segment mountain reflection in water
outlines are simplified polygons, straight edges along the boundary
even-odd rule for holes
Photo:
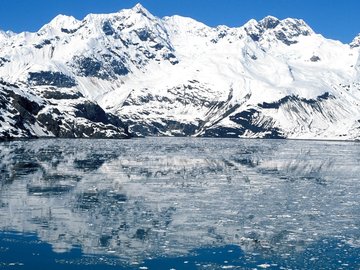
[[[356,143],[272,140],[204,139],[176,138],[151,138],[131,140],[41,140],[6,142],[0,144],[0,228],[3,233],[10,232],[35,233],[40,240],[49,244],[55,252],[67,252],[79,246],[84,254],[115,256],[126,263],[140,263],[153,258],[187,256],[196,249],[235,246],[246,254],[261,254],[262,258],[294,258],[304,254],[326,239],[354,249],[360,254],[360,187],[359,183],[360,167],[360,145]],[[359,266],[358,260],[352,263]],[[313,258],[320,258],[319,254]]]

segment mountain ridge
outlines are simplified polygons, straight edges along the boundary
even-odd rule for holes
[[[350,45],[328,39],[314,32],[303,20],[289,18],[280,20],[270,15],[259,21],[250,20],[244,26],[232,28],[225,26],[210,27],[195,20],[177,15],[160,19],[153,15],[139,4],[132,8],[109,14],[89,14],[82,21],[70,16],[59,15],[35,33],[24,33],[0,36],[0,77],[5,83],[0,87],[12,90],[7,84],[15,85],[22,96],[32,95],[45,103],[44,107],[33,116],[37,121],[47,111],[45,118],[53,122],[54,114],[47,112],[55,110],[64,123],[74,123],[88,121],[85,125],[94,125],[96,116],[86,118],[79,108],[87,108],[89,104],[104,116],[101,130],[106,130],[108,119],[112,119],[112,130],[119,129],[117,134],[102,132],[101,137],[151,136],[265,137],[270,138],[327,139],[358,140],[360,135],[360,61],[357,37]],[[93,132],[71,134],[68,126],[62,124],[62,132],[52,133],[54,123],[49,127],[44,119],[42,129],[25,127],[30,136],[97,137]],[[9,127],[0,117],[0,137],[19,137],[24,128],[16,125],[11,128],[15,133],[9,132]],[[7,106],[5,100],[0,109],[0,116],[6,114],[11,106]],[[71,128],[76,129],[77,123]]]

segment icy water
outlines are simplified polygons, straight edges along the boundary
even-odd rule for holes
[[[161,138],[127,140],[37,140],[0,143],[0,269],[236,269],[360,269],[360,143],[271,140]]]

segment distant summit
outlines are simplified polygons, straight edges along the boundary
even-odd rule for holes
[[[353,48],[360,47],[360,34],[358,34],[350,44],[351,47]]]

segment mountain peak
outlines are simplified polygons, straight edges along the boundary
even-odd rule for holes
[[[140,10],[138,11],[147,10],[141,5],[143,4],[137,3],[133,8],[133,10]]]
[[[58,31],[63,28],[71,28],[77,27],[75,26],[81,22],[72,16],[70,16],[59,14],[61,15],[58,15],[54,18],[47,24],[42,27],[39,31],[39,33],[45,33],[49,31],[52,32],[53,30]]]
[[[49,24],[54,25],[62,25],[64,24],[77,22],[79,21],[72,16],[69,16],[61,14],[59,14],[54,19],[53,18]]]
[[[10,31],[4,31],[0,30],[0,41],[3,40],[4,40],[14,35],[16,34]]]
[[[145,8],[139,3],[137,3],[131,10],[137,13],[139,13],[147,17],[152,16],[152,14]]]
[[[351,48],[355,48],[360,47],[360,32],[353,40],[350,44],[350,46]]]
[[[284,31],[286,31],[293,37],[300,36],[300,35],[304,36],[308,36],[314,33],[314,32],[310,26],[303,20],[301,19],[291,18],[287,18],[281,21],[281,25],[283,26]]]
[[[300,36],[308,36],[314,33],[312,29],[301,19],[288,18],[283,20],[279,20],[279,19],[273,16],[267,16],[259,21],[253,19],[248,21],[243,27],[250,38],[254,41],[261,41],[264,35],[269,36],[267,35],[275,36],[276,39],[282,42],[287,45],[289,45],[297,43],[296,38]]]
[[[285,18],[287,19],[283,19],[281,22],[287,25],[297,26],[298,27],[306,28],[310,30],[311,30],[311,28],[304,20],[295,18]]]
[[[280,22],[281,21],[277,18],[273,16],[269,16],[271,15],[267,16],[261,20],[259,21],[260,25],[266,29],[272,29],[276,27]]]

